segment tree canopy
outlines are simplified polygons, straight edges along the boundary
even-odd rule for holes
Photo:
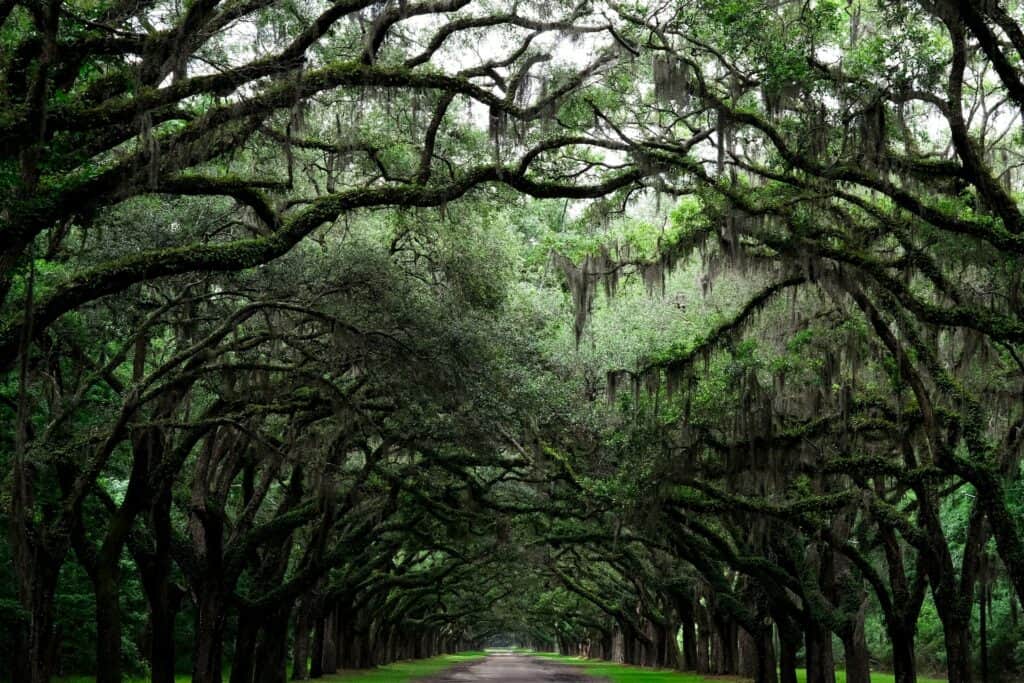
[[[76,673],[115,683],[140,672],[161,683],[188,671],[196,682],[271,683],[498,643],[779,683],[836,683],[869,683],[872,669],[891,671],[899,683],[938,671],[955,683],[1010,677],[1024,669],[1024,485],[1020,463],[1024,441],[1024,175],[1024,6],[1015,0],[678,0],[666,3],[473,0],[0,0],[0,514],[9,533],[0,548],[0,678],[37,683]]]

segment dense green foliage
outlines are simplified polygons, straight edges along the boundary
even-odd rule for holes
[[[0,679],[41,683],[66,674],[170,683],[185,672],[199,683],[268,683],[512,643],[617,662],[592,666],[616,676],[618,663],[742,676],[766,683],[867,683],[878,669],[902,683],[933,673],[957,683],[1017,676],[1024,670],[1024,481],[1020,465],[1024,438],[1024,136],[1024,6],[1016,0],[680,0],[658,3],[311,0],[0,0],[0,515],[8,532],[0,549]]]

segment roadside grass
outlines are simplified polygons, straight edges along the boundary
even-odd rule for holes
[[[323,681],[334,681],[348,683],[403,683],[434,674],[456,665],[482,659],[486,656],[486,652],[465,652],[451,655],[444,655],[428,659],[398,662],[368,670],[344,671],[317,680]],[[95,676],[72,676],[55,678],[55,683],[95,683]],[[124,683],[150,683],[149,677],[124,677]],[[190,683],[191,677],[188,673],[175,676],[175,683]],[[226,671],[223,680],[227,680],[228,675]]]
[[[615,683],[719,683],[730,680],[738,681],[743,679],[724,676],[705,677],[691,672],[680,672],[631,666],[597,660],[592,660],[549,653],[535,652],[534,656],[542,657],[582,668],[588,675],[605,678]],[[894,683],[895,679],[892,673],[872,672],[872,683]],[[917,683],[948,683],[946,679],[938,678],[927,678],[918,676]],[[846,683],[845,670],[836,670],[836,683]],[[806,683],[806,670],[798,669],[797,674],[799,683]]]
[[[712,681],[721,681],[724,677],[716,677],[712,679],[707,679],[697,674],[688,672],[680,672],[631,666],[599,660],[590,660],[577,657],[564,656],[552,653],[533,653],[537,656],[581,668],[587,675],[606,679],[615,683],[712,683]]]
[[[880,672],[872,672],[871,677],[872,683],[895,683],[895,678],[892,673]],[[918,675],[916,679],[917,683],[948,683],[948,679],[944,678],[931,678]],[[846,676],[844,670],[836,670],[836,683],[846,683]],[[797,677],[799,683],[806,683],[806,670],[802,669],[797,669]]]
[[[404,683],[437,673],[454,666],[483,659],[487,653],[474,651],[436,657],[428,659],[398,662],[366,671],[348,671],[325,677],[319,680],[326,681],[337,681],[347,683]]]

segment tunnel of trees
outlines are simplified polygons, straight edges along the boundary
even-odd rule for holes
[[[1024,4],[1014,0],[580,0],[0,0],[0,518],[0,679],[34,683],[79,673],[110,683],[141,673],[160,683],[189,672],[195,682],[274,683],[504,641],[616,661],[789,683],[805,668],[808,683],[868,683],[871,670],[891,671],[899,683],[936,671],[955,683],[1011,677],[1024,670],[1024,483],[1020,474],[1024,431]]]

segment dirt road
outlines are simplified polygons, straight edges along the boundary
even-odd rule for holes
[[[455,668],[427,679],[423,683],[470,683],[478,681],[487,681],[509,683],[538,683],[549,682],[572,683],[594,683],[601,680],[586,676],[573,667],[546,661],[540,658],[513,654],[502,654],[489,655],[485,660]]]

